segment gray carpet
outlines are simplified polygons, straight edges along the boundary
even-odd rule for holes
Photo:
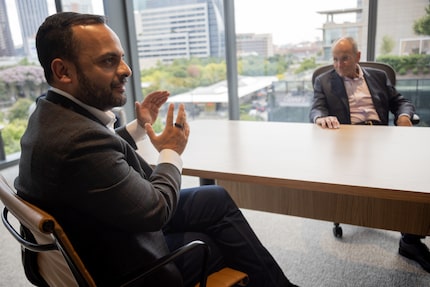
[[[399,232],[386,231],[347,225],[342,225],[344,235],[341,239],[335,238],[332,232],[332,223],[295,217],[248,210],[242,210],[263,243],[274,256],[290,280],[300,286],[324,286],[328,287],[341,286],[373,286],[377,287],[410,286],[430,286],[430,274],[422,270],[419,265],[397,254],[399,236]],[[430,240],[426,237],[425,241],[429,247]]]
[[[294,283],[304,287],[371,286],[379,287],[408,286],[430,286],[430,274],[425,272],[416,263],[404,258],[397,253],[399,233],[347,225],[342,225],[344,236],[340,239],[334,238],[332,231],[332,223],[295,217],[249,210],[242,211],[263,243],[273,255],[280,265],[289,279]],[[0,224],[0,286],[32,286],[25,278],[20,262],[20,251],[18,245],[7,232],[2,224]],[[16,175],[16,167],[0,171],[8,180],[12,180]],[[193,178],[184,177],[184,187],[197,185],[199,181]],[[430,246],[430,238],[425,238],[426,245]]]

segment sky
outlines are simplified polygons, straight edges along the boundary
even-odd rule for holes
[[[296,44],[305,41],[313,41],[317,39],[322,39],[322,33],[319,29],[326,20],[325,15],[318,14],[317,11],[325,11],[333,9],[337,9],[352,8],[356,7],[357,0],[253,0],[235,0],[236,28],[236,33],[271,33],[273,37],[273,41],[275,45],[290,44]],[[15,0],[6,0],[7,7],[15,8],[9,12],[9,19],[11,27],[19,27],[18,16],[15,7]],[[22,44],[20,29],[16,28],[12,33],[15,45]],[[54,0],[48,0],[50,13],[55,12],[55,4]],[[92,0],[94,3],[99,3],[92,7],[101,7],[102,0]],[[103,12],[93,11],[98,14]]]
[[[235,21],[236,27],[236,33],[271,33],[273,37],[273,41],[275,45],[294,43],[299,43],[303,41],[314,41],[317,37],[322,40],[322,33],[320,29],[326,20],[326,16],[318,14],[317,11],[324,11],[336,9],[354,8],[357,7],[357,0],[254,0],[235,0],[235,11],[236,17]],[[346,20],[340,17],[335,19],[338,23],[337,19]]]

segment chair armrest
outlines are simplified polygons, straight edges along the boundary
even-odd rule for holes
[[[6,207],[4,207],[2,215],[2,219],[3,223],[6,228],[17,241],[27,249],[28,249],[35,252],[40,252],[52,250],[57,250],[57,246],[54,243],[50,244],[39,244],[31,242],[27,240],[17,231],[15,229],[11,223],[9,221],[7,216],[9,211]]]
[[[123,287],[128,286],[138,280],[150,275],[151,274],[156,271],[163,266],[171,262],[185,253],[189,252],[197,248],[202,248],[204,252],[201,276],[200,286],[205,287],[206,285],[207,269],[206,271],[207,266],[207,262],[209,254],[209,248],[207,244],[202,241],[195,240],[158,259],[151,264],[150,268],[145,270],[141,272],[137,272],[131,275],[129,279],[126,279],[124,283],[121,286]]]

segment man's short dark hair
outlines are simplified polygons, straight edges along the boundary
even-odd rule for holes
[[[61,12],[47,17],[44,22],[39,28],[36,37],[36,47],[39,61],[44,70],[45,76],[48,83],[51,83],[53,79],[53,74],[51,68],[51,63],[55,58],[59,58],[67,60],[72,60],[77,58],[78,50],[78,43],[73,37],[72,27],[76,25],[84,25],[105,24],[107,19],[103,16],[87,14],[83,14],[72,12]]]

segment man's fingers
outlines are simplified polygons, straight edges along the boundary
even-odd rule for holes
[[[154,130],[151,124],[147,123],[145,125],[145,129],[147,134],[150,139],[153,139],[156,135]]]
[[[323,117],[318,119],[318,124],[323,128],[325,128],[336,129],[340,127],[339,123],[336,117]]]
[[[186,122],[186,115],[185,108],[184,104],[180,104],[179,107],[175,123],[179,124],[183,126]]]
[[[170,94],[168,91],[154,91],[147,95],[146,96],[144,100],[145,103],[151,103],[159,107],[164,104],[167,100]]]
[[[166,118],[166,125],[172,126],[173,124],[173,118],[174,108],[174,104],[172,103],[170,104],[169,105],[168,110]]]

